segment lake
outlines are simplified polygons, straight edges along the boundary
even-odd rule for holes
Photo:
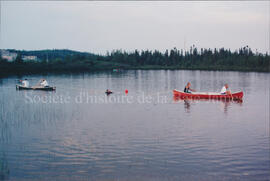
[[[131,70],[119,72],[104,72],[77,74],[61,74],[14,76],[0,79],[0,180],[117,180],[121,181],[146,180],[270,180],[269,135],[269,73],[217,71],[151,70]],[[244,91],[243,101],[193,100],[181,100],[173,98],[172,89],[183,90],[185,85],[189,80],[192,88],[198,91],[220,91],[224,83],[228,83],[231,91]],[[15,86],[19,79],[28,78],[32,86],[41,78],[46,78],[51,85],[56,86],[56,92],[15,90]],[[104,93],[107,88],[115,92],[108,96]],[[127,88],[128,94],[124,93]]]

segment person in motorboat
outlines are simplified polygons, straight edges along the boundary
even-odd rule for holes
[[[231,95],[231,91],[227,89],[229,88],[229,87],[227,83],[222,87],[222,88],[220,92],[221,94],[226,95]]]
[[[29,87],[29,81],[26,79],[22,80],[21,79],[22,86],[25,87]]]
[[[49,87],[49,86],[48,82],[44,79],[42,79],[40,85],[44,87]]]
[[[192,83],[188,82],[184,89],[185,94],[186,93],[189,93],[196,92],[196,90],[190,88],[191,84]]]

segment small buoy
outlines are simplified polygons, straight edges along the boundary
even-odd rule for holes
[[[128,92],[127,88],[125,91],[126,95]]]

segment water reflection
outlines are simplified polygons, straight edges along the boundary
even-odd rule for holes
[[[9,170],[8,162],[6,156],[7,155],[3,152],[1,153],[0,151],[1,156],[0,154],[0,180],[8,180],[9,178],[10,168]]]
[[[0,120],[0,144],[4,143],[8,143],[10,141],[11,137],[11,132],[10,127],[6,121],[4,121],[1,117]]]
[[[8,160],[6,156],[6,148],[9,143],[11,139],[11,129],[9,125],[8,126],[8,122],[3,119],[1,115],[0,120],[0,180],[8,180],[10,171],[8,164]]]
[[[207,103],[211,103],[215,104],[217,103],[221,103],[222,106],[225,114],[229,113],[228,112],[229,107],[233,104],[237,105],[242,106],[243,102],[243,100],[239,100],[223,99],[199,99],[185,98],[181,98],[178,96],[173,96],[173,100],[175,103],[179,102],[183,102],[184,103],[184,107],[187,113],[190,113],[191,105],[191,103],[195,103],[194,104],[201,102]]]
[[[184,100],[185,109],[189,114],[190,112],[190,101],[188,100]]]

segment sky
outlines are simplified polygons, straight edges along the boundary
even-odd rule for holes
[[[157,50],[164,51],[175,47],[179,49],[184,49],[188,50],[192,44],[199,48],[228,48],[234,50],[247,45],[255,51],[257,49],[260,53],[270,52],[269,43],[270,25],[269,21],[270,11],[270,1],[247,1],[233,2],[215,1],[199,2],[175,1],[168,2],[152,1],[145,2],[139,1],[82,1],[78,2],[72,1],[0,1],[1,5],[1,19],[0,48],[5,49],[21,49],[28,50],[51,49],[69,49],[103,54],[109,51],[120,49],[130,51],[137,50]]]

